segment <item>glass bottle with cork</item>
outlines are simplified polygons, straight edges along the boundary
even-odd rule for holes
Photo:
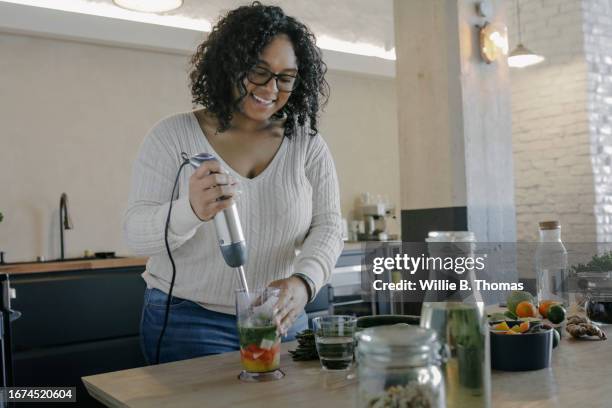
[[[559,221],[544,221],[539,223],[539,240],[535,256],[535,260],[537,291],[537,298],[538,302],[549,300],[561,303],[567,308],[570,304],[568,285],[568,268],[567,251],[561,239],[561,226]]]
[[[484,301],[475,284],[476,275],[472,267],[463,271],[432,267],[430,271],[429,280],[445,279],[456,282],[463,280],[470,282],[467,289],[446,291],[427,291],[422,307],[420,325],[425,328],[434,330],[445,350],[445,360],[441,368],[444,375],[446,408],[491,408],[491,376],[488,322],[484,308]],[[475,235],[469,231],[431,231],[426,239],[429,257],[444,259],[474,258],[476,245]]]

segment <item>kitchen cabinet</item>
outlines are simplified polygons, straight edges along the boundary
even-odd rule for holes
[[[396,313],[392,307],[392,301],[387,293],[374,291],[371,286],[372,271],[366,269],[365,260],[368,249],[365,242],[345,244],[345,249],[338,260],[331,277],[329,284],[332,291],[332,308],[334,314],[345,314],[358,316],[388,314]],[[390,272],[377,278],[386,281],[391,281]]]
[[[376,309],[370,298],[370,294],[364,293],[362,286],[364,248],[360,245],[351,247],[343,251],[335,266],[329,283],[332,290],[332,305],[334,314],[365,315],[374,314]]]
[[[131,267],[11,275],[11,285],[16,291],[16,298],[12,300],[12,308],[22,313],[21,317],[12,323],[13,372],[15,386],[77,386],[78,407],[101,407],[99,403],[90,398],[83,387],[80,376],[137,367],[146,365],[139,346],[139,325],[145,285],[140,275],[144,270],[144,266]]]
[[[305,310],[309,318],[309,324],[313,317],[330,314],[341,314],[358,315],[371,314],[372,306],[363,294],[361,288],[362,263],[364,252],[360,244],[352,244],[345,249],[340,256],[332,273],[329,283],[323,286],[313,301],[306,305]]]

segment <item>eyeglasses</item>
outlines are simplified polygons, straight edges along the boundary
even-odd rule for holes
[[[247,72],[247,80],[252,83],[259,86],[264,86],[273,78],[275,78],[277,89],[282,92],[292,92],[297,87],[298,81],[298,77],[293,75],[285,74],[276,74],[263,67],[257,66]]]

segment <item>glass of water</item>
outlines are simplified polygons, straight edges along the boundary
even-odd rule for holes
[[[356,318],[352,316],[342,315],[319,316],[312,320],[316,346],[319,356],[321,364],[324,370],[346,370],[350,369],[353,361],[354,345],[354,336],[356,324]]]

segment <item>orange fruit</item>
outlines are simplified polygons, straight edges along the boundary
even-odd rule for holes
[[[547,318],[548,312],[549,307],[553,304],[554,304],[558,303],[552,300],[545,300],[541,302],[539,306],[539,313],[545,318]]]
[[[536,317],[537,313],[537,311],[535,307],[531,302],[527,301],[522,301],[524,302],[519,303],[516,308],[516,315],[519,317]]]
[[[510,329],[507,323],[504,321],[493,326],[492,329],[498,331],[506,331]]]
[[[506,331],[504,334],[511,335],[519,335],[520,333],[511,329],[511,330]]]
[[[529,323],[530,322],[522,322],[522,323],[515,325],[509,330],[519,334],[522,333],[524,333],[528,331],[530,326]]]

